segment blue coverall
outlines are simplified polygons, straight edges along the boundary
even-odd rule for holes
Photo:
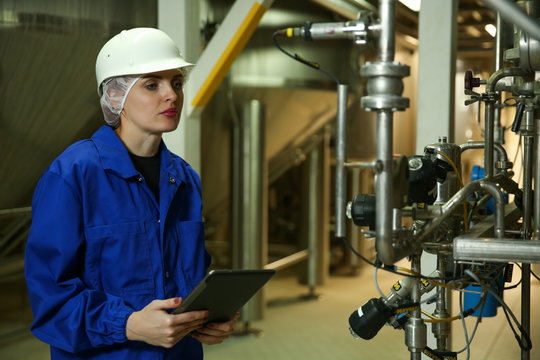
[[[196,340],[188,336],[170,349],[127,340],[125,326],[130,314],[143,308],[153,300],[187,296],[206,273],[210,260],[204,246],[200,179],[197,174],[184,160],[167,150],[162,141],[160,145],[161,163],[158,203],[144,179],[134,167],[127,150],[110,126],[102,126],[90,139],[77,142],[64,151],[43,174],[35,191],[32,206],[33,219],[26,249],[25,270],[30,300],[34,318],[31,330],[36,337],[51,345],[51,359],[146,359],[202,359],[202,345]]]

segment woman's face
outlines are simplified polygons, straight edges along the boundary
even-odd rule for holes
[[[120,127],[132,132],[148,135],[160,135],[165,132],[169,132],[175,130],[179,124],[179,120],[183,105],[183,88],[184,76],[178,70],[172,69],[143,75],[133,86],[126,98],[123,109],[120,115]]]

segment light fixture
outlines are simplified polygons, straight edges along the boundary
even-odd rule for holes
[[[492,24],[488,24],[486,26],[485,24],[485,29],[493,38],[494,36],[495,38],[497,31],[496,27]]]
[[[421,5],[421,0],[399,0],[400,2],[412,10],[419,13]]]

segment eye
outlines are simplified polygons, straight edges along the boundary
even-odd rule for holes
[[[149,90],[153,90],[157,89],[157,84],[152,82],[145,84],[145,88],[147,88]]]
[[[172,82],[172,85],[175,90],[176,89],[182,89],[183,85],[183,79],[177,79]]]

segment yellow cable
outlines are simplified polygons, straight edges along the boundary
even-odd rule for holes
[[[456,165],[452,160],[452,159],[442,152],[437,152],[437,154],[443,156],[451,166],[456,174],[457,177],[459,181],[461,188],[463,188],[464,184],[461,175],[458,170]],[[464,230],[467,231],[468,229],[468,217],[467,206],[467,202],[466,199],[463,203],[464,213]]]

